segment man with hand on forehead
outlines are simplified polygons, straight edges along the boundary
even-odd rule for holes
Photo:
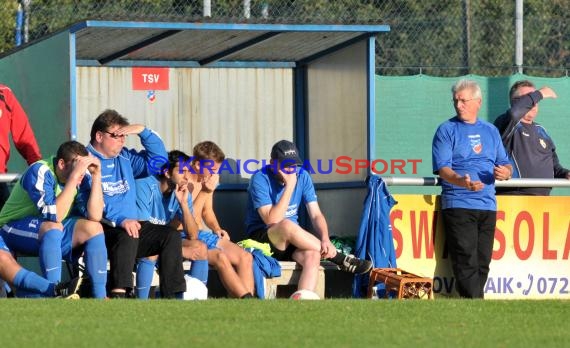
[[[506,150],[513,168],[513,178],[542,178],[546,179],[559,178],[570,179],[570,170],[562,166],[557,155],[555,143],[544,127],[535,121],[539,111],[539,102],[547,98],[557,98],[556,93],[550,88],[545,86],[538,90],[530,80],[522,80],[514,83],[510,90],[509,96],[511,105],[510,109],[495,120],[494,125],[498,128],[501,135],[503,144]],[[504,187],[497,189],[497,194],[514,195],[532,195],[549,196],[552,187]]]
[[[60,146],[55,157],[35,162],[24,172],[12,191],[11,195],[0,213],[1,235],[10,250],[30,255],[39,255],[40,265],[45,278],[54,284],[61,281],[61,259],[74,263],[83,250],[87,272],[91,279],[93,296],[97,298],[105,298],[107,253],[101,223],[103,204],[101,181],[101,168],[100,161],[89,154],[85,146],[75,141],[67,141]],[[70,215],[71,208],[77,209]],[[75,215],[80,211],[82,218]]]
[[[133,287],[132,273],[137,258],[158,255],[161,261],[159,265],[161,298],[173,298],[180,297],[186,289],[182,262],[180,234],[169,226],[159,225],[146,221],[140,221],[136,204],[137,199],[135,180],[157,174],[151,163],[168,161],[163,141],[157,134],[141,124],[129,124],[128,120],[116,111],[108,109],[102,112],[94,121],[91,130],[91,139],[87,149],[101,161],[103,196],[104,202],[103,217],[105,238],[110,260],[110,298],[125,298]],[[145,151],[125,148],[125,138],[130,135],[137,135]]]
[[[282,140],[273,145],[271,152],[271,159],[270,164],[252,176],[248,190],[248,201],[246,223],[247,232],[250,238],[263,243],[269,243],[274,258],[281,261],[294,260],[302,266],[302,270],[298,285],[298,290],[304,289],[314,291],[317,285],[318,273],[321,258],[327,259],[338,265],[343,271],[361,274],[371,271],[372,265],[371,261],[358,259],[352,255],[345,255],[337,251],[330,241],[326,219],[320,209],[312,180],[308,172],[297,168],[303,163],[298,154],[297,148],[293,142]],[[314,235],[298,224],[298,211],[303,202],[315,231]]]

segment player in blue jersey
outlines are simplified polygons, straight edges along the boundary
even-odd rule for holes
[[[106,264],[107,256],[102,227],[99,222],[102,216],[103,204],[101,185],[101,168],[99,160],[89,154],[83,145],[75,141],[67,141],[60,146],[55,157],[35,162],[24,172],[12,191],[11,195],[0,213],[1,234],[6,244],[12,251],[39,256],[41,269],[46,279],[55,283],[61,281],[61,259],[72,262],[83,252],[87,271],[92,281],[94,298],[106,298]],[[78,212],[82,212],[83,219],[69,213],[75,201]]]
[[[169,163],[164,169],[163,173],[157,177],[137,180],[138,205],[141,217],[147,214],[149,219],[161,223],[167,223],[184,230],[183,249],[184,258],[194,260],[193,254],[206,242],[207,248],[207,260],[218,272],[220,279],[231,297],[246,298],[253,296],[253,278],[252,259],[251,255],[240,247],[230,241],[228,233],[222,230],[217,223],[212,223],[212,217],[207,215],[214,213],[206,210],[212,207],[211,201],[214,188],[205,184],[216,173],[224,158],[223,152],[217,145],[211,142],[204,142],[195,146],[192,159],[184,153],[179,151],[170,151],[169,156]],[[216,232],[204,231],[198,231],[198,225],[196,220],[201,221],[204,215],[213,226],[217,227]],[[193,209],[193,200],[192,191],[200,203],[200,213]],[[200,169],[200,163],[204,164],[208,160],[207,168]]]
[[[320,209],[312,180],[308,172],[301,169],[302,162],[295,144],[286,140],[281,140],[272,147],[270,164],[252,176],[248,190],[248,200],[246,222],[247,234],[253,239],[263,243],[269,243],[274,257],[279,260],[294,260],[302,266],[302,270],[297,289],[315,290],[321,258],[326,258],[339,266],[344,271],[362,274],[370,271],[372,267],[372,262],[337,252],[336,248],[331,244],[326,220]],[[314,234],[301,227],[298,222],[298,211],[303,203],[306,208],[315,232]]]
[[[448,248],[459,295],[466,298],[483,298],[485,284],[488,276],[493,247],[496,217],[495,180],[508,180],[512,174],[512,167],[509,162],[498,131],[493,125],[477,118],[482,102],[481,89],[476,82],[469,80],[460,80],[452,88],[452,95],[456,115],[439,126],[433,138],[432,150],[433,172],[439,175],[442,180],[441,209]]]
[[[182,240],[182,254],[184,259],[193,260],[189,275],[201,281],[206,286],[208,275],[207,246],[197,239],[198,227],[191,211],[192,202],[186,181],[179,179],[187,176],[188,168],[180,169],[178,160],[189,161],[184,153],[177,151],[170,151],[168,161],[161,169],[161,174],[136,180],[137,192],[137,208],[140,221],[148,221],[160,225],[169,225],[177,230],[181,227],[185,231],[190,231],[189,235],[196,238]],[[148,299],[157,256],[138,259],[136,274],[136,296],[140,299]]]
[[[162,298],[173,298],[181,295],[186,289],[182,262],[180,234],[169,226],[158,225],[145,221],[139,221],[136,205],[136,188],[135,179],[149,176],[157,173],[153,163],[167,160],[167,154],[163,142],[157,134],[140,124],[129,124],[127,119],[114,110],[105,110],[95,120],[92,126],[90,135],[91,139],[87,149],[101,161],[102,181],[104,204],[103,217],[105,237],[110,263],[109,280],[112,298],[124,298],[133,287],[132,273],[137,258],[159,255],[160,290]],[[130,135],[138,135],[145,150],[138,151],[124,147],[125,138]]]

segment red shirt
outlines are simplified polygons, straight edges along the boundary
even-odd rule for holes
[[[35,136],[29,123],[28,117],[13,93],[8,86],[0,84],[0,173],[7,173],[7,163],[10,157],[10,147],[9,134],[11,131],[13,141],[19,153],[22,155],[29,165],[36,161],[41,159],[41,154]]]

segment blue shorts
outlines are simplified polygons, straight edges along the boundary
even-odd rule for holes
[[[220,240],[220,237],[214,233],[210,231],[208,231],[200,230],[198,234],[198,239],[206,244],[208,250],[215,249],[217,248],[218,241]],[[185,231],[184,231],[181,232],[181,238],[185,240],[187,235]]]
[[[10,250],[29,255],[38,255],[40,244],[38,239],[38,235],[41,224],[47,220],[36,217],[27,217],[22,219],[10,222],[4,225],[0,231],[0,234],[3,238],[5,243]],[[64,260],[72,261],[72,238],[77,218],[67,218],[62,221],[64,234],[62,242],[62,256]]]

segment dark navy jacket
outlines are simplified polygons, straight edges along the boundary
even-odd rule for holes
[[[565,178],[569,170],[562,167],[559,161],[554,143],[543,127],[537,123],[528,124],[520,122],[521,118],[535,105],[543,98],[541,92],[537,90],[514,100],[510,109],[505,113],[497,118],[494,123],[499,130],[504,145],[512,165],[514,178]],[[497,188],[497,194],[521,195],[550,195],[551,188]]]

